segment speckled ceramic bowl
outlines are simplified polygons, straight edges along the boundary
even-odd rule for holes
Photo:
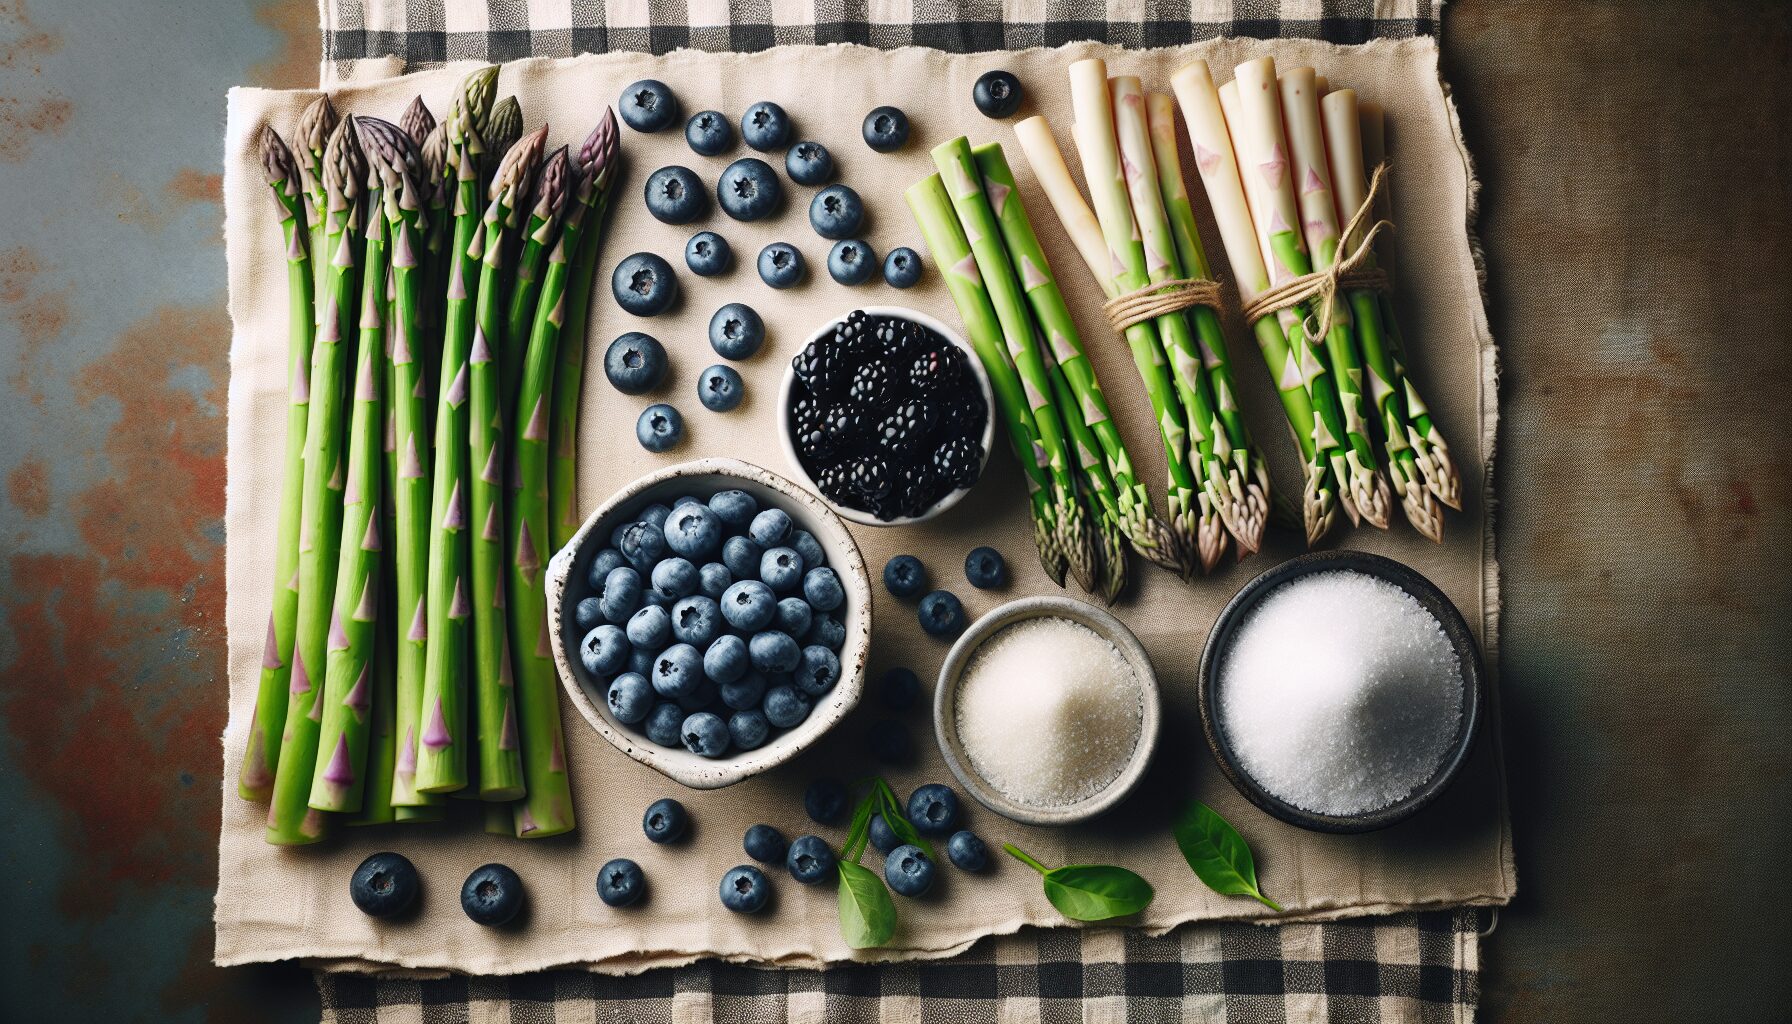
[[[713,789],[728,786],[790,760],[835,725],[858,703],[862,692],[870,637],[871,595],[866,566],[845,525],[813,494],[760,467],[732,459],[712,458],[683,463],[643,476],[621,489],[591,515],[571,541],[550,560],[546,576],[550,634],[559,677],[574,706],[594,730],[624,754],[693,789]],[[586,593],[584,574],[617,525],[632,520],[643,507],[688,493],[701,495],[738,487],[765,505],[776,505],[818,540],[846,589],[845,641],[840,652],[841,678],[800,725],[779,734],[757,749],[715,760],[650,742],[638,729],[618,722],[608,709],[606,683],[590,677],[573,653],[578,639],[567,636],[573,607]]]
[[[1160,727],[1161,712],[1156,677],[1148,655],[1134,635],[1118,618],[1092,605],[1065,597],[1039,596],[1010,601],[988,612],[958,638],[943,664],[934,695],[933,717],[938,743],[949,769],[969,794],[985,807],[1014,821],[1032,825],[1055,826],[1073,824],[1096,817],[1120,803],[1142,779],[1154,753]],[[1065,805],[1044,806],[1022,803],[1002,793],[975,771],[957,731],[956,701],[961,680],[972,657],[982,645],[1006,627],[1033,618],[1063,618],[1083,625],[1113,644],[1132,668],[1141,686],[1141,732],[1129,763],[1105,789],[1080,801]]]

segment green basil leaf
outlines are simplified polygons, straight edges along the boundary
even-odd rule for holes
[[[1052,905],[1068,918],[1080,921],[1100,921],[1137,913],[1149,905],[1154,897],[1154,890],[1142,877],[1124,868],[1106,865],[1069,865],[1049,871],[1044,876],[1044,890]]]
[[[894,933],[897,920],[896,909],[881,877],[853,861],[842,860],[838,863],[839,883],[838,892],[839,922],[842,938],[850,948],[859,949],[880,947],[888,943]]]
[[[877,778],[876,783],[882,803],[881,812],[886,822],[894,833],[902,842],[919,847],[929,858],[937,863],[938,859],[929,841],[921,836],[906,816],[906,811],[897,799],[893,791],[883,779]]]
[[[869,838],[869,823],[877,798],[875,785],[858,804],[850,824],[847,838],[841,849],[840,859],[856,863],[862,855]]]
[[[1185,859],[1198,878],[1211,889],[1223,895],[1247,895],[1276,911],[1284,909],[1261,893],[1256,879],[1253,855],[1248,845],[1236,829],[1208,805],[1196,800],[1173,825],[1174,837]]]

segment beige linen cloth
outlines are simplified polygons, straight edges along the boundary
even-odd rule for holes
[[[262,841],[265,807],[239,800],[233,787],[256,683],[270,585],[285,402],[285,272],[274,207],[262,182],[252,141],[263,122],[287,132],[313,92],[235,89],[229,99],[225,179],[232,344],[226,525],[231,722],[226,734],[216,958],[222,965],[297,957],[338,968],[408,967],[499,974],[570,964],[623,973],[709,956],[782,965],[945,956],[1024,925],[1063,926],[1034,873],[1004,856],[981,878],[949,869],[927,899],[898,901],[902,921],[888,949],[854,953],[839,938],[833,885],[805,888],[776,871],[770,911],[748,918],[720,907],[716,880],[744,857],[739,838],[750,823],[768,821],[792,836],[815,830],[838,846],[844,831],[807,822],[801,793],[816,776],[867,774],[864,733],[882,711],[869,699],[812,750],[778,770],[718,792],[690,792],[612,749],[568,706],[565,717],[580,820],[575,835],[533,842],[484,835],[474,814],[445,825],[344,829],[316,848],[278,849]],[[1469,500],[1439,548],[1404,526],[1343,532],[1336,542],[1402,559],[1441,585],[1481,635],[1490,668],[1496,655],[1497,579],[1489,530],[1495,363],[1468,235],[1476,188],[1429,38],[1344,47],[1298,41],[1217,41],[1184,48],[1128,52],[1094,44],[964,57],[919,48],[884,52],[848,46],[784,48],[753,54],[612,54],[506,65],[499,92],[518,95],[530,126],[549,121],[552,144],[577,143],[627,82],[651,76],[672,84],[686,112],[713,108],[734,117],[754,100],[778,100],[794,117],[797,137],[823,141],[868,207],[867,237],[880,254],[899,244],[924,249],[900,193],[932,169],[928,149],[955,134],[1005,143],[1025,200],[1146,480],[1159,484],[1163,468],[1147,404],[1125,346],[1104,329],[1099,294],[1038,189],[1007,123],[983,119],[967,100],[979,73],[1006,66],[1026,83],[1030,111],[1046,114],[1070,153],[1066,65],[1091,54],[1159,89],[1186,60],[1204,57],[1223,81],[1237,62],[1268,52],[1286,66],[1308,64],[1386,106],[1391,127],[1401,313],[1420,384],[1454,449]],[[785,472],[776,437],[775,392],[783,367],[809,331],[860,304],[904,304],[961,323],[934,266],[906,293],[876,283],[845,289],[825,275],[827,245],[806,224],[809,189],[791,187],[784,213],[759,224],[736,224],[714,209],[692,226],[668,227],[648,217],[640,184],[654,167],[684,163],[712,182],[729,159],[694,156],[676,129],[650,136],[622,129],[627,171],[598,270],[581,423],[580,501],[586,510],[638,474],[700,455],[730,455]],[[1195,696],[1196,666],[1207,629],[1226,600],[1246,580],[1299,550],[1296,536],[1281,530],[1262,554],[1190,585],[1135,559],[1136,584],[1116,609],[1153,655],[1167,716],[1148,783],[1118,811],[1082,828],[1025,828],[971,805],[967,823],[994,847],[1011,840],[1048,864],[1099,862],[1129,865],[1155,884],[1157,899],[1135,924],[1156,933],[1195,920],[1270,918],[1256,902],[1212,894],[1185,866],[1168,832],[1173,811],[1199,797],[1233,821],[1255,849],[1263,889],[1288,908],[1283,920],[1313,920],[1464,904],[1503,905],[1515,886],[1496,717],[1486,719],[1472,761],[1441,802],[1405,825],[1365,836],[1323,836],[1287,826],[1254,809],[1225,782],[1202,743]],[[922,527],[853,529],[873,571],[897,552],[913,553],[977,615],[1014,596],[1058,592],[1034,559],[1022,475],[1003,449],[966,502]],[[762,312],[769,336],[762,352],[741,364],[749,398],[730,414],[706,412],[694,396],[697,373],[719,359],[705,341],[710,313],[737,299]],[[386,848],[410,856],[425,878],[422,913],[399,924],[375,922],[354,910],[346,889],[352,868],[369,853]],[[609,272],[622,256],[642,249],[661,253],[677,267],[683,296],[673,312],[647,321],[622,313],[606,295]],[[932,678],[948,646],[921,633],[912,608],[875,586],[872,677],[899,664]],[[515,929],[481,929],[459,911],[458,886],[472,868],[493,860],[513,865],[528,885],[527,922]],[[606,386],[599,363],[606,343],[627,329],[653,333],[670,351],[673,371],[659,394],[631,399]],[[1295,487],[1295,457],[1266,371],[1233,324],[1246,410],[1283,490]],[[394,117],[419,91],[439,117],[463,68],[339,86],[338,109]],[[645,403],[664,400],[685,412],[688,437],[674,452],[651,456],[635,443],[632,424]],[[598,866],[623,855],[643,865],[651,894],[643,906],[612,911],[594,893]],[[668,848],[648,844],[639,825],[644,806],[662,795],[683,799],[695,818],[694,836]],[[862,114],[881,102],[905,108],[915,132],[902,152],[879,156],[859,140]],[[810,266],[806,284],[780,293],[757,280],[754,256],[774,239],[795,243]],[[684,271],[682,241],[702,227],[720,231],[736,250],[736,269],[711,280]],[[1001,594],[972,590],[961,577],[964,553],[987,542],[1005,553],[1016,578]],[[936,751],[925,706],[905,716],[925,751],[917,767],[890,774],[897,791],[949,777]]]

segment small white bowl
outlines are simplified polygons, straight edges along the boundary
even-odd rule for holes
[[[991,385],[986,372],[974,350],[950,327],[925,313],[905,307],[891,306],[867,306],[858,308],[873,316],[886,316],[914,321],[936,333],[962,350],[984,400],[987,412],[982,440],[983,458],[979,466],[979,480],[990,456],[998,413],[995,407]],[[804,467],[796,449],[789,422],[789,412],[797,380],[794,368],[786,363],[778,395],[778,438],[787,463],[796,481],[819,495],[820,489]],[[944,496],[921,515],[883,520],[868,512],[838,504],[823,496],[822,500],[839,516],[858,524],[877,527],[906,525],[932,519],[957,504],[970,489],[960,488]],[[833,331],[850,314],[843,314],[829,320],[805,338],[799,351]]]
[[[1156,677],[1148,655],[1133,633],[1112,614],[1084,602],[1057,596],[1037,596],[1014,600],[989,611],[957,639],[942,667],[935,691],[933,713],[937,742],[948,767],[968,793],[986,808],[1009,819],[1028,825],[1059,826],[1086,821],[1111,809],[1128,796],[1142,779],[1154,752],[1160,728],[1161,712]],[[1000,631],[1019,622],[1036,618],[1063,618],[1085,626],[1114,645],[1132,668],[1141,690],[1141,730],[1129,764],[1104,789],[1080,801],[1066,805],[1040,806],[1013,800],[977,774],[957,732],[956,699],[965,669],[978,649]]]
[[[639,478],[621,489],[593,512],[573,538],[549,561],[546,576],[550,638],[559,678],[572,703],[594,730],[627,756],[692,789],[713,789],[728,786],[790,760],[818,739],[857,705],[861,696],[870,641],[871,593],[866,566],[849,532],[817,496],[758,466],[727,458],[707,458],[671,466]],[[814,535],[846,589],[845,641],[840,651],[841,678],[800,724],[777,735],[760,748],[719,759],[705,758],[683,749],[660,747],[639,731],[616,720],[608,708],[606,685],[591,677],[571,652],[566,630],[591,561],[604,549],[614,528],[654,502],[670,502],[684,493],[704,494],[731,488],[742,489],[764,505],[773,504],[787,512],[798,526]]]

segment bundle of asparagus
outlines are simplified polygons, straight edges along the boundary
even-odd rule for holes
[[[1108,78],[1104,62],[1085,59],[1070,67],[1075,139],[1095,210],[1084,203],[1044,118],[1030,118],[1016,126],[1017,135],[1055,211],[1102,290],[1111,299],[1173,293],[1190,280],[1211,280],[1175,151],[1173,129],[1164,99],[1148,102],[1136,77]],[[1123,332],[1150,397],[1166,455],[1171,544],[1153,559],[1187,577],[1212,569],[1234,542],[1241,557],[1258,550],[1267,520],[1269,493],[1266,467],[1239,415],[1229,356],[1216,312],[1207,305],[1165,309],[1125,326]]]
[[[545,158],[547,126],[525,135],[521,108],[512,97],[494,105],[497,68],[468,75],[439,126],[419,98],[396,124],[371,117],[340,118],[326,98],[311,104],[298,124],[298,155],[269,127],[260,139],[264,172],[278,204],[289,274],[289,410],[273,608],[239,790],[245,799],[270,801],[267,840],[282,845],[321,840],[332,811],[350,824],[440,819],[448,792],[476,793],[520,837],[554,836],[575,827],[540,569],[552,539],[548,438],[567,463],[565,516],[572,517],[571,474],[585,317],[605,205],[618,179],[619,139],[609,110],[575,156],[564,148]]]

